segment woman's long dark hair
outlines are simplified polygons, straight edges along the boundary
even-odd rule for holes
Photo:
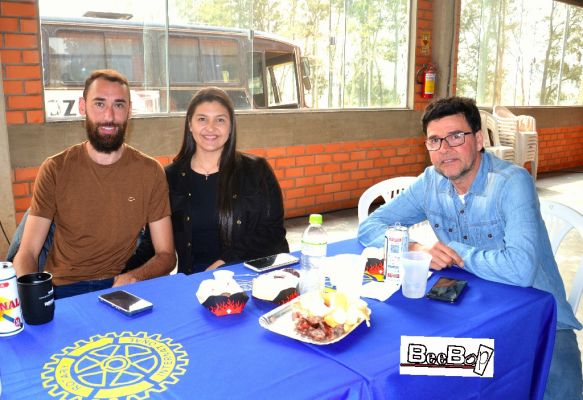
[[[217,102],[222,105],[228,110],[231,126],[228,138],[222,150],[219,163],[219,169],[217,205],[220,235],[223,246],[230,246],[232,235],[232,223],[234,211],[233,198],[232,194],[236,189],[234,186],[236,182],[235,174],[237,165],[241,156],[236,150],[236,125],[234,108],[234,104],[225,91],[217,87],[206,87],[197,92],[190,102],[186,115],[183,140],[180,150],[174,159],[175,162],[186,162],[190,167],[190,162],[196,151],[196,143],[191,132],[189,123],[197,107],[202,103]]]

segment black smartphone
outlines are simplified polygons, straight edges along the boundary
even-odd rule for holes
[[[285,266],[293,264],[300,262],[299,261],[298,257],[288,253],[281,253],[279,254],[273,255],[255,259],[246,261],[243,263],[245,267],[257,272],[263,272],[279,268]]]
[[[457,300],[463,291],[467,284],[468,281],[445,277],[440,277],[436,283],[432,287],[429,291],[426,296],[431,299],[439,300],[448,302],[453,303]]]
[[[98,299],[129,316],[145,311],[150,310],[154,307],[152,303],[123,290],[116,291],[100,295]]]

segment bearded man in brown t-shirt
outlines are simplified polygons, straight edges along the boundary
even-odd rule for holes
[[[96,70],[87,78],[83,95],[79,100],[79,112],[84,115],[88,141],[73,146],[47,159],[42,165],[36,180],[29,216],[26,222],[19,250],[14,259],[17,276],[38,271],[38,256],[53,220],[56,226],[53,245],[49,253],[45,270],[53,274],[56,299],[113,286],[119,286],[167,274],[173,269],[176,261],[172,233],[167,183],[163,169],[157,161],[124,143],[126,127],[131,113],[130,91],[127,79],[118,72],[111,70]],[[154,244],[156,255],[142,266],[127,272],[123,272],[125,264],[135,249],[140,230],[148,223]]]

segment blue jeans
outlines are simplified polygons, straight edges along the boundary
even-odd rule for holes
[[[110,288],[112,287],[114,279],[110,277],[109,279],[97,280],[82,281],[71,284],[66,285],[54,286],[54,295],[55,299],[60,299],[94,291]]]
[[[582,374],[581,355],[574,330],[557,330],[549,375],[544,395],[544,400],[579,400],[583,399],[582,391],[583,387]]]

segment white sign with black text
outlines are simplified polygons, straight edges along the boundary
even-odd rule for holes
[[[492,378],[494,371],[494,339],[437,337],[411,336],[402,336],[400,351],[400,373],[406,375],[452,376]]]

